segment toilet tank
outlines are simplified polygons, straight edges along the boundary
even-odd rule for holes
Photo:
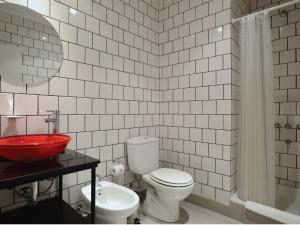
[[[156,138],[144,136],[140,137],[135,137],[128,140],[127,141],[127,146],[128,160],[129,170],[135,174],[141,175],[146,174],[155,170],[159,168],[159,139],[157,138]]]

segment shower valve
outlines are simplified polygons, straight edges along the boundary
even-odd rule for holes
[[[281,124],[279,123],[275,123],[275,128],[281,128]]]
[[[285,143],[288,145],[290,145],[292,143],[291,139],[287,139],[286,141],[285,139]]]
[[[287,123],[286,125],[285,123],[285,128],[287,129],[291,129],[292,128],[291,124]]]

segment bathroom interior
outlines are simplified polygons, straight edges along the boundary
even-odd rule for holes
[[[138,224],[149,223],[205,224],[256,223],[300,223],[300,0],[0,0],[0,223],[37,223],[41,224],[98,223]]]

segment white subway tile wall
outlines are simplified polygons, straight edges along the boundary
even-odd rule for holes
[[[1,81],[0,98],[1,136],[15,134],[48,133],[48,126],[43,120],[48,117],[46,110],[59,109],[61,113],[60,122],[60,132],[70,135],[72,139],[69,148],[102,160],[96,172],[105,179],[111,179],[111,160],[116,159],[125,164],[127,170],[127,155],[125,145],[125,141],[130,137],[141,135],[159,136],[159,98],[158,31],[159,27],[158,16],[158,0],[56,0],[21,0],[17,3],[33,9],[42,14],[52,23],[63,42],[64,58],[63,64],[59,74],[40,85],[17,87]],[[78,173],[69,175],[64,177],[64,199],[72,205],[81,200],[80,189],[91,178],[88,170]],[[0,191],[0,205],[5,210],[24,204],[24,200],[17,198],[11,190]],[[0,22],[0,30],[8,30],[18,25],[18,32],[24,32],[22,28],[13,19],[9,24]],[[9,129],[13,125],[3,116],[12,114],[26,116],[22,119],[16,120],[15,129]],[[134,179],[131,173],[127,172],[116,181],[123,185],[127,185]],[[10,0],[4,2],[17,2]]]
[[[237,126],[235,121],[237,120],[238,88],[237,78],[239,69],[237,64],[239,58],[238,51],[238,28],[231,25],[231,12],[236,17],[249,13],[249,7],[247,1],[212,0],[183,0],[179,1],[165,0],[159,2],[159,33],[160,77],[160,120],[161,154],[162,166],[170,167],[183,170],[191,174],[195,179],[195,186],[193,194],[214,200],[225,205],[230,205],[230,196],[235,187],[236,172],[235,167],[237,139]]]
[[[300,3],[286,8],[288,15],[280,15],[278,10],[272,13],[272,31],[273,47],[274,69],[275,107],[276,123],[280,124],[282,128],[276,128],[276,141],[276,172],[277,182],[294,187],[300,188],[300,169],[299,158],[300,152],[299,139],[300,135],[299,130],[296,129],[297,125],[300,124],[300,110],[299,106],[300,100],[300,46]],[[262,0],[255,0],[251,6],[251,11],[256,11],[283,3],[286,1]],[[285,144],[288,138],[292,141],[290,145]],[[292,129],[286,128],[285,124],[290,124]]]

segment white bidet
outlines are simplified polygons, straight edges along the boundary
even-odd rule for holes
[[[96,210],[96,223],[124,224],[128,223],[127,222],[127,218],[131,215],[136,212],[139,206],[139,198],[137,194],[131,190],[123,186],[106,181],[102,181],[97,185],[96,192],[96,204],[95,202]],[[86,203],[90,206],[91,198],[91,186],[89,185],[82,188],[82,194]]]

